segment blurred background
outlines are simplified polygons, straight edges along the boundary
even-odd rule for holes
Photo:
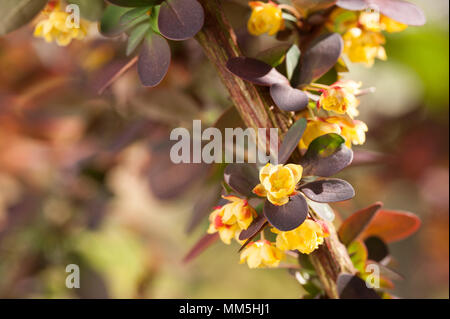
[[[99,89],[127,61],[123,39],[105,39],[98,33],[96,24],[91,24],[88,39],[73,42],[68,48],[61,48],[33,37],[33,26],[29,26],[0,39],[0,298],[299,298],[303,292],[300,286],[286,270],[251,270],[239,263],[238,244],[228,246],[217,243],[188,265],[182,263],[183,256],[207,229],[207,215],[217,199],[218,176],[223,168],[204,165],[172,165],[168,159],[168,135],[173,127],[189,127],[194,119],[201,119],[205,125],[214,123],[223,111],[231,105],[214,69],[205,58],[195,40],[171,44],[174,57],[167,77],[158,88],[147,89],[140,86],[135,67],[129,70],[100,96]],[[355,211],[379,200],[384,202],[386,208],[411,211],[422,218],[422,228],[407,240],[389,245],[398,270],[407,279],[397,282],[393,294],[405,298],[449,298],[449,116],[449,21],[447,0],[413,1],[423,8],[428,18],[428,24],[422,28],[411,27],[399,34],[389,34],[386,47],[389,61],[379,62],[371,69],[352,64],[347,78],[363,81],[365,87],[376,86],[376,93],[363,97],[360,109],[364,120],[369,126],[368,142],[362,147],[355,148],[361,161],[340,174],[358,190],[354,200],[333,206],[338,214],[336,224]],[[274,44],[271,37],[252,38],[248,35],[245,28],[249,13],[244,1],[225,1],[228,14],[248,55]],[[81,272],[81,289],[66,289],[67,264],[79,264]],[[371,164],[360,163],[375,154],[390,154]]]

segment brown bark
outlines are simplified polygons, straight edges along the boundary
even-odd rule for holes
[[[195,37],[203,48],[206,55],[216,68],[223,83],[229,92],[231,99],[247,126],[255,129],[260,128],[279,128],[280,139],[287,130],[291,121],[288,116],[272,106],[273,102],[263,87],[259,88],[248,82],[244,81],[230,73],[226,67],[227,61],[233,57],[242,56],[236,41],[236,36],[223,13],[219,0],[199,0],[205,9],[205,24],[202,31]],[[338,298],[336,283],[337,276],[342,272],[355,273],[355,270],[344,246],[339,242],[335,228],[332,224],[328,224],[330,235],[319,249],[310,255],[310,259],[315,268],[326,293],[331,298]],[[297,158],[301,155],[297,152],[293,156]]]

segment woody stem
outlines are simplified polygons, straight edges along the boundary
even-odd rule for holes
[[[195,37],[202,47],[206,56],[215,67],[223,83],[229,92],[231,100],[247,126],[256,130],[260,128],[278,128],[279,138],[281,140],[291,124],[292,120],[278,109],[273,107],[273,102],[266,88],[260,88],[233,75],[226,69],[226,63],[230,58],[242,56],[236,40],[236,36],[224,14],[219,0],[199,0],[205,10],[205,23],[203,28]],[[325,291],[330,298],[338,298],[336,283],[337,276],[342,272],[355,273],[355,270],[344,246],[339,242],[336,231],[333,225],[328,223],[330,235],[320,247],[310,255],[311,262],[314,266]],[[293,163],[302,157],[298,149],[291,158]],[[317,220],[319,218],[313,214],[313,218]]]

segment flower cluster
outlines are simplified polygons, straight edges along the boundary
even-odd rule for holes
[[[366,139],[365,134],[368,130],[367,126],[364,122],[353,119],[360,114],[358,110],[359,102],[357,96],[360,92],[361,83],[348,80],[343,80],[335,83],[330,86],[320,89],[321,95],[317,103],[317,108],[322,109],[326,111],[326,116],[319,116],[313,115],[308,112],[303,112],[301,116],[307,118],[308,122],[306,130],[299,144],[300,149],[307,149],[310,143],[316,138],[329,133],[335,133],[340,135],[345,138],[347,147],[352,147],[352,145],[360,145],[364,144]]]
[[[208,231],[209,234],[219,233],[221,240],[226,244],[230,244],[232,239],[234,238],[238,241],[238,237],[241,231],[247,229],[256,215],[255,210],[249,205],[247,201],[235,196],[224,196],[223,198],[230,202],[224,206],[218,207],[209,216],[210,224]]]
[[[43,15],[47,16],[35,26],[34,36],[42,38],[47,42],[55,42],[60,46],[66,46],[70,44],[73,39],[82,40],[87,34],[88,23],[81,19],[79,26],[73,22],[70,14],[62,10],[60,1],[51,1],[43,11]]]
[[[385,31],[390,33],[403,31],[407,26],[377,12],[365,11],[349,14],[349,12],[341,8],[336,8],[332,14],[328,26],[333,31],[339,31],[343,34],[344,46],[344,52],[352,62],[361,63],[369,67],[374,64],[375,59],[386,60],[387,56],[384,46],[386,41],[382,31]]]

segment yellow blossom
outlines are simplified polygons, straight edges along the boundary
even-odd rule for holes
[[[223,206],[224,212],[222,218],[222,222],[226,224],[231,225],[237,223],[240,229],[243,230],[247,229],[252,222],[254,217],[256,216],[256,211],[249,205],[247,201],[235,196],[223,196],[224,200],[225,199],[231,202]]]
[[[276,247],[282,250],[297,250],[302,253],[309,254],[318,248],[323,242],[325,237],[329,235],[327,231],[318,223],[312,220],[308,219],[297,228],[293,230],[285,232],[273,228],[272,231],[277,234],[276,243]]]
[[[224,198],[231,202],[221,207],[217,207],[209,216],[210,224],[207,233],[212,234],[218,232],[221,239],[224,243],[229,244],[234,237],[237,241],[241,230],[244,230],[248,228],[256,214],[255,210],[249,205],[247,201],[234,196],[224,196]]]
[[[70,13],[61,10],[59,4],[55,5],[52,5],[52,9],[46,9],[45,13],[49,11],[48,17],[37,24],[34,31],[34,36],[44,38],[46,42],[51,42],[55,41],[59,46],[68,46],[74,38],[80,40],[86,36],[87,32],[87,23],[81,20],[79,26],[76,25],[73,20]]]
[[[343,36],[344,44],[344,52],[352,62],[358,63],[362,63],[369,67],[373,65],[376,58],[382,60],[386,60],[387,58],[385,50],[383,46],[385,43],[385,37],[379,32],[375,32],[355,27],[347,31]]]
[[[376,12],[361,12],[359,19],[359,24],[369,31],[377,32],[384,31],[392,33],[393,32],[400,32],[406,29],[407,25],[396,21],[388,17],[383,15]]]
[[[359,101],[356,97],[362,84],[354,81],[347,80],[345,81],[340,81],[335,83],[325,90],[323,92],[317,105],[328,111],[332,111],[339,114],[344,114],[346,113],[352,118],[360,114],[357,109]]]
[[[269,163],[261,169],[259,174],[260,182],[253,190],[254,193],[262,197],[267,197],[270,202],[275,205],[280,206],[288,203],[290,196],[296,193],[296,186],[302,178],[303,168],[301,165],[292,164],[282,165],[273,165]]]
[[[284,253],[280,249],[276,248],[274,244],[266,240],[260,240],[249,244],[242,252],[240,258],[240,264],[247,262],[249,268],[277,267],[284,256]]]
[[[307,149],[312,141],[320,136],[332,133],[340,134],[341,132],[340,126],[334,123],[330,123],[320,118],[313,119],[308,119],[307,127],[300,141],[299,145],[300,149]]]
[[[362,121],[356,120],[351,120],[341,117],[329,117],[325,119],[328,123],[332,123],[338,125],[340,128],[340,135],[345,138],[346,142],[346,146],[350,148],[354,145],[361,145],[365,143],[366,139],[366,133],[368,130],[367,124]]]
[[[276,4],[270,1],[266,3],[259,1],[252,1],[248,3],[252,9],[252,13],[248,22],[248,31],[253,35],[258,36],[267,33],[270,35],[274,35],[280,30],[284,29],[284,21],[282,17],[282,11],[280,7]]]
[[[380,19],[380,23],[382,30],[392,33],[396,32],[400,32],[404,30],[408,27],[407,25],[396,21],[386,16],[382,15]]]

